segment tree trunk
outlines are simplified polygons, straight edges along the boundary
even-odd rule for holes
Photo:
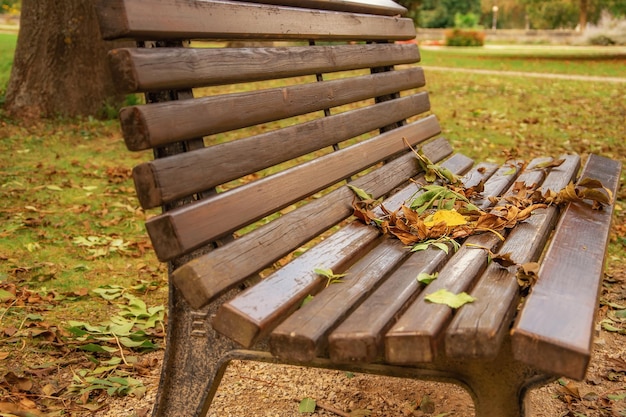
[[[60,116],[103,115],[104,110],[122,102],[123,95],[116,92],[109,68],[106,53],[113,43],[101,41],[96,16],[91,1],[79,0],[23,0],[20,28],[13,66],[6,96],[5,109],[9,115],[23,119]]]
[[[588,0],[580,0],[580,4],[579,25],[579,31],[584,32],[586,28],[588,20]]]

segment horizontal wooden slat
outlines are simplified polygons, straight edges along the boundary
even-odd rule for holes
[[[258,81],[348,70],[406,64],[418,62],[420,58],[417,46],[413,44],[357,44],[349,45],[266,48],[131,48],[117,49],[110,52],[111,67],[119,89],[128,92],[189,88],[234,83]]]
[[[417,295],[422,286],[415,278],[421,271],[430,274],[439,270],[441,265],[450,256],[441,250],[432,248],[427,250],[414,253],[364,302],[343,322],[329,335],[329,354],[332,361],[337,363],[364,362],[372,362],[383,356],[383,336],[395,320]],[[463,182],[466,187],[475,186],[493,174],[498,167],[494,164],[480,164],[463,178]],[[409,189],[410,194],[406,196],[405,201],[415,196],[415,189]]]
[[[196,248],[223,235],[236,230],[275,211],[279,210],[353,174],[406,149],[405,139],[414,146],[439,133],[440,127],[434,115],[401,127],[371,139],[308,162],[293,168],[239,187],[235,189],[175,210],[170,211],[149,220],[146,225],[154,246],[155,251],[160,259],[167,260]]]
[[[565,209],[539,272],[539,278],[527,299],[512,331],[513,349],[515,358],[552,374],[565,376],[579,380],[583,380],[590,358],[598,294],[603,276],[602,272],[610,228],[613,205],[606,207],[602,210],[592,210],[589,206],[579,203],[572,203]],[[621,166],[620,162],[591,154],[581,177],[597,179],[615,194],[619,184]]]
[[[404,40],[413,39],[416,33],[413,21],[408,18],[391,17],[320,10],[311,10],[291,7],[256,4],[230,1],[156,0],[99,0],[97,4],[101,32],[104,39],[131,38],[141,40],[182,39],[315,39],[338,40],[344,39],[359,40]]]
[[[349,139],[429,110],[430,106],[426,92],[389,101],[295,125],[275,131],[202,149],[144,163],[136,167],[133,173],[138,197],[144,208],[152,208],[230,181],[297,157]]]
[[[520,292],[516,277],[516,268],[505,269],[493,262],[470,293],[476,300],[460,309],[448,328],[445,338],[446,353],[450,357],[472,357],[493,358],[497,355],[504,336],[509,331],[512,318],[518,304]],[[514,228],[498,252],[502,254],[509,253],[511,258],[518,264],[536,261],[543,251],[546,242],[556,222],[558,211],[555,206],[534,211],[532,216],[523,223]],[[557,192],[566,186],[575,176],[580,166],[580,158],[576,155],[564,155],[565,162],[560,166],[551,170],[540,187],[544,191],[551,190]]]
[[[259,339],[266,335],[292,311],[298,306],[303,298],[309,294],[316,294],[323,285],[318,275],[313,272],[316,267],[330,268],[337,273],[345,271],[358,257],[363,255],[374,242],[374,238],[379,236],[378,230],[358,222],[354,221],[320,243],[257,285],[243,293],[238,297],[223,305],[214,321],[214,328],[245,346],[250,347]],[[391,209],[399,207],[405,199],[418,190],[414,183],[409,185],[386,200],[386,205]],[[472,161],[461,155],[456,155],[442,164],[454,172],[462,173],[471,166]],[[372,178],[364,184],[359,177],[353,184],[379,196],[376,190],[379,186]],[[343,198],[345,207],[355,197],[348,195]],[[407,155],[401,158],[412,157]]]
[[[257,3],[261,3],[318,9],[329,10],[346,11],[364,13],[388,15],[393,16],[406,13],[407,9],[390,0],[262,0]]]
[[[286,118],[414,88],[422,87],[425,83],[422,68],[412,68],[406,70],[394,71],[336,80],[297,85],[288,87],[208,97],[129,107],[120,110],[120,118],[125,140],[129,150],[139,150],[161,146],[178,141],[195,138]]]

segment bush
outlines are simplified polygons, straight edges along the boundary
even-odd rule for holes
[[[590,37],[588,42],[592,45],[603,46],[615,45],[617,43],[612,39],[610,38],[605,35],[596,35],[598,36]]]
[[[446,46],[484,46],[485,34],[483,31],[475,30],[469,30],[454,29],[445,31]]]
[[[614,18],[606,12],[603,12],[602,16],[597,25],[590,25],[585,29],[583,40],[587,43],[594,45],[601,45],[605,46],[612,45],[626,45],[626,20]]]

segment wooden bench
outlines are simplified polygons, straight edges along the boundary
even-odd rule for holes
[[[168,339],[155,416],[200,416],[206,413],[229,360],[244,359],[456,382],[471,392],[478,416],[522,416],[527,388],[561,376],[583,379],[590,359],[595,316],[613,205],[596,210],[578,201],[561,210],[553,205],[536,210],[529,219],[506,231],[504,243],[495,233],[475,234],[462,241],[459,250],[435,248],[412,252],[399,241],[353,218],[354,186],[384,200],[384,208],[393,212],[426,185],[425,174],[409,146],[420,150],[434,163],[463,177],[464,187],[484,186],[483,197],[473,202],[485,210],[515,192],[515,182],[558,191],[577,178],[594,178],[615,193],[621,164],[590,154],[580,174],[580,157],[564,154],[561,166],[541,170],[542,158],[526,165],[477,163],[454,151],[440,135],[440,125],[430,109],[422,68],[413,65],[421,59],[416,44],[398,42],[415,38],[413,21],[400,17],[405,9],[387,0],[264,0],[259,3],[212,0],[98,0],[97,9],[104,39],[135,39],[138,48],[116,49],[109,54],[117,83],[127,92],[145,92],[147,104],[121,109],[121,127],[129,150],[154,150],[155,159],[133,169],[138,197],[145,210],[162,206],[165,211],[146,222],[158,259],[171,263]],[[539,279],[528,296],[522,298],[514,267],[504,268],[476,246],[510,256],[517,264],[540,260]],[[456,310],[424,299],[438,289],[471,294],[476,300]],[[318,269],[347,274],[342,283],[329,285]],[[416,281],[417,274],[438,272],[438,279],[426,286]],[[254,42],[252,47],[229,47],[235,41]]]

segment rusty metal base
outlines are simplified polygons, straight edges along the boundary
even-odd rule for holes
[[[215,333],[210,324],[210,318],[225,299],[232,297],[233,293],[225,295],[201,311],[190,310],[173,286],[170,290],[170,318],[167,344],[157,400],[152,417],[205,416],[228,364],[232,360],[247,360],[322,368],[444,382],[460,385],[468,391],[473,398],[477,417],[517,417],[525,415],[525,396],[529,388],[546,383],[554,379],[512,359],[510,340],[507,336],[499,356],[492,360],[465,359],[461,360],[442,358],[434,362],[415,366],[393,366],[378,364],[360,364],[338,365],[325,358],[306,363],[284,363],[267,352],[237,349],[233,342]]]

